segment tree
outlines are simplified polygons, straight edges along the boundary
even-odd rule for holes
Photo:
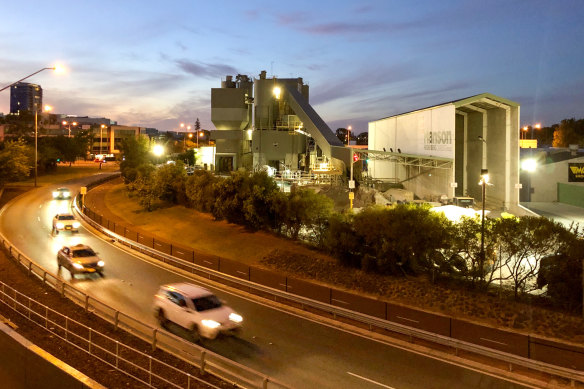
[[[8,182],[21,180],[28,177],[33,166],[32,161],[29,156],[32,152],[25,142],[21,140],[17,141],[10,141],[4,142],[3,146],[0,150],[0,189]]]
[[[576,126],[577,124],[574,118],[570,119],[566,119],[562,120],[558,128],[554,131],[553,140],[553,147],[567,147],[571,144],[578,144],[582,140],[576,132]]]
[[[120,168],[123,178],[127,180],[130,169],[137,169],[142,165],[150,164],[150,153],[149,149],[148,138],[144,137],[128,137],[122,143],[122,148],[123,160],[120,164]]]
[[[201,128],[199,118],[196,118],[196,119],[195,123],[194,128],[197,133],[200,129]]]
[[[317,244],[321,244],[324,237],[324,231],[334,207],[334,203],[332,199],[317,193],[310,189],[302,189],[294,188],[288,197],[286,211],[285,215],[282,221],[293,239],[297,239],[301,229],[306,228]]]
[[[537,284],[538,288],[542,288],[547,285],[547,294],[555,305],[574,311],[582,308],[582,285],[584,253],[584,237],[576,228],[571,228],[562,238],[564,241],[562,251],[556,254],[545,257],[541,260],[540,267],[537,277]]]
[[[215,175],[208,171],[202,170],[195,170],[192,176],[188,177],[186,181],[185,188],[187,198],[190,200],[190,204],[196,209],[203,212],[212,212],[216,196],[216,189],[215,185],[219,179]]]
[[[357,137],[357,145],[368,145],[368,132],[361,132]]]
[[[152,175],[151,185],[153,190],[157,195],[159,199],[174,204],[185,204],[186,200],[185,189],[186,173],[184,166],[181,162],[175,162],[177,163],[166,164],[156,169]]]
[[[530,285],[530,281],[535,281],[540,262],[544,258],[562,251],[562,245],[566,230],[561,224],[543,217],[528,216],[520,218],[508,218],[500,219],[495,228],[501,255],[512,259],[505,262],[502,270],[509,275],[510,279],[513,283],[514,295],[516,299],[520,292],[524,292],[530,288],[536,289],[535,285]]]
[[[339,140],[343,143],[347,143],[347,132],[348,132],[346,128],[337,128],[335,134]]]

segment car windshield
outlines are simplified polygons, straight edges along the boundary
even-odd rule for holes
[[[57,191],[66,192],[70,191],[66,188],[58,188]]]
[[[72,215],[59,215],[58,218],[58,220],[74,220],[74,216]]]
[[[73,257],[89,257],[97,255],[90,249],[80,249],[78,250],[74,250],[73,253]]]
[[[218,308],[222,305],[220,300],[214,295],[211,295],[203,297],[199,298],[196,298],[192,300],[195,307],[197,311],[204,311]]]

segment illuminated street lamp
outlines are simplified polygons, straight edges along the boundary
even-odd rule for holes
[[[164,146],[163,146],[159,144],[155,144],[152,149],[153,154],[157,157],[159,157],[163,155],[164,153]]]
[[[536,124],[532,127],[531,134],[531,138],[534,139],[535,139],[534,136],[534,128],[538,130],[541,129],[541,125],[542,124],[538,123]]]
[[[528,126],[524,126],[522,129],[523,132],[521,133],[522,137],[520,138],[525,139],[527,138],[527,131],[529,130]]]
[[[76,126],[77,126],[78,123],[76,122],[70,122],[64,121],[61,123],[65,126],[68,126],[68,136],[70,139],[71,135],[71,125]]]
[[[101,124],[100,129],[100,143],[99,154],[102,155],[103,155],[102,142],[103,137],[102,134],[103,130],[108,127],[104,124]]]
[[[61,72],[62,71],[62,67],[58,66],[53,66],[55,67],[46,67],[39,70],[23,78],[19,79],[19,80],[8,85],[0,89],[0,92],[4,90],[9,88],[14,85],[37,74],[45,70],[53,70],[57,72]]]
[[[349,125],[347,129],[347,146],[351,145],[350,144],[350,133],[352,130],[352,126]]]

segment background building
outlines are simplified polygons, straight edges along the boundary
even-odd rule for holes
[[[36,84],[20,82],[18,82],[10,87],[10,113],[17,114],[21,111],[28,111],[41,113],[43,105],[42,106],[43,92],[41,86]]]
[[[266,77],[266,72],[262,71],[257,79],[252,80],[246,75],[227,76],[219,88],[213,88],[211,92],[211,118],[217,130],[213,132],[212,137],[216,144],[215,163],[217,171],[224,172],[244,168],[250,170],[259,170],[268,166],[278,171],[309,171],[320,167],[332,173],[343,174],[350,158],[350,153],[316,112],[309,104],[309,87],[303,83],[302,78],[279,79]]]
[[[519,104],[491,94],[486,93],[374,121],[369,123],[369,150],[384,150],[384,158],[373,158],[368,165],[368,172],[371,178],[399,183],[422,199],[437,201],[443,197],[468,196],[481,200],[480,169],[488,169],[490,183],[487,189],[487,204],[494,209],[502,209],[520,213],[518,208],[519,188]]]

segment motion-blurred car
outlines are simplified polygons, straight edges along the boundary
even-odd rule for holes
[[[69,189],[64,187],[60,187],[53,191],[52,195],[54,199],[70,199],[71,197],[71,193]]]
[[[67,213],[63,213],[61,214],[57,214],[53,219],[53,231],[58,234],[60,230],[61,231],[66,231],[77,232],[79,231],[80,223],[75,218],[73,214]]]
[[[208,290],[199,286],[187,283],[163,285],[155,296],[154,303],[154,312],[163,327],[172,322],[179,326],[191,331],[195,338],[201,337],[214,340],[220,333],[234,333],[241,329],[243,318],[221,302],[218,297]]]
[[[81,244],[78,244],[73,246],[65,246],[57,253],[58,268],[64,267],[69,270],[72,278],[74,278],[75,274],[82,273],[97,273],[102,276],[105,264],[89,246]]]

